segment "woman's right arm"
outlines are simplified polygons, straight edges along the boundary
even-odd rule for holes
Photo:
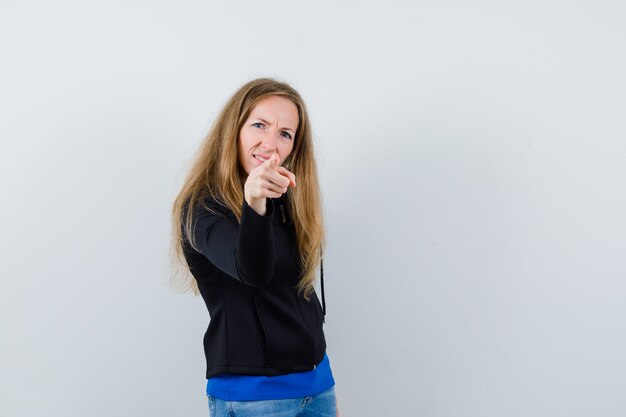
[[[243,204],[241,221],[239,225],[226,215],[209,213],[206,209],[200,208],[196,210],[194,218],[194,227],[195,241],[200,253],[218,268],[231,277],[245,284],[258,287],[266,286],[270,282],[274,272],[274,236],[272,221],[274,208],[272,199],[267,197],[265,215],[258,214],[244,199]]]
[[[211,214],[204,210],[199,213],[194,231],[197,245],[203,255],[223,272],[243,283],[258,287],[266,286],[271,281],[274,271],[274,236],[272,222],[274,208],[272,198],[280,197],[290,185],[295,186],[295,175],[283,167],[279,166],[279,156],[273,153],[270,158],[252,170],[245,181],[242,214],[240,226],[225,216]]]

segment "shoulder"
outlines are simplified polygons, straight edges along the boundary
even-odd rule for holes
[[[192,218],[221,217],[235,218],[231,209],[218,197],[208,195],[198,199],[194,202]],[[184,210],[187,211],[189,207],[189,200],[187,200],[184,206]]]
[[[224,221],[232,222],[236,224],[236,217],[226,205],[218,199],[209,196],[199,198],[192,202],[190,198],[186,199],[183,205],[182,210],[181,226],[184,239],[187,239],[190,234],[195,236],[199,231],[210,229],[215,225]],[[191,217],[188,217],[191,203],[192,204]]]

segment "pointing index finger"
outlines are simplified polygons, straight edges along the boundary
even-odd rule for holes
[[[277,156],[279,155],[275,153],[273,154],[272,154],[269,160],[270,161],[269,163],[276,171],[279,166],[279,164],[280,158]]]

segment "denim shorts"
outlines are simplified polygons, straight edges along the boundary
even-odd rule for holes
[[[297,398],[270,400],[238,401],[225,401],[208,395],[210,417],[249,417],[264,416],[287,417],[336,417],[336,402],[334,386],[328,390],[316,395]]]

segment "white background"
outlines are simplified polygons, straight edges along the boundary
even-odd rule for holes
[[[2,192],[0,227],[0,416],[207,416],[202,339],[209,318],[201,298],[179,294],[168,287],[168,251],[171,203],[182,182],[187,165],[221,106],[238,87],[252,78],[268,75],[293,84],[309,105],[323,190],[329,246],[324,261],[328,313],[325,330],[342,416],[514,417],[626,416],[626,265],[623,257],[626,249],[626,7],[621,1],[437,1],[333,2],[87,1],[25,2],[3,0],[0,4],[0,184]]]

